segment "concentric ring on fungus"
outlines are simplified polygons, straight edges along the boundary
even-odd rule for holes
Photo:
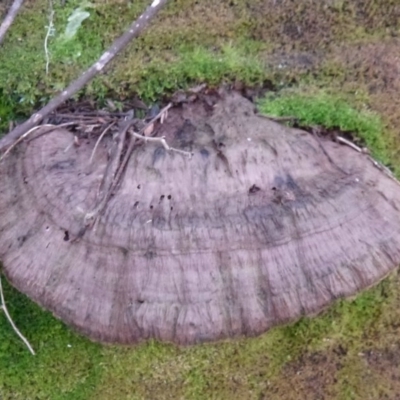
[[[18,146],[0,165],[0,255],[6,275],[17,288],[70,325],[95,340],[117,343],[132,343],[151,338],[183,344],[190,344],[240,335],[257,335],[276,325],[319,311],[339,297],[351,295],[379,281],[400,263],[400,186],[371,163],[367,155],[357,153],[351,148],[286,127],[256,115],[252,104],[236,93],[223,95],[213,109],[200,101],[172,109],[161,130],[170,146],[195,153],[190,158],[175,152],[168,152],[159,144],[145,143],[134,150],[120,185],[94,227],[82,233],[86,213],[93,209],[109,156],[108,151],[112,139],[105,140],[96,152],[93,163],[87,165],[96,140],[86,140],[79,146],[70,146],[74,134],[62,129],[34,137]]]

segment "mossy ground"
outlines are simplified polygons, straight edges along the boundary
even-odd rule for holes
[[[101,101],[107,98],[124,100],[136,94],[151,102],[181,87],[202,82],[215,86],[224,82],[254,86],[266,84],[280,91],[269,96],[261,106],[264,112],[301,117],[305,123],[339,127],[363,138],[379,158],[398,173],[400,165],[397,159],[400,148],[397,128],[400,122],[400,65],[399,58],[400,6],[397,0],[300,0],[229,0],[175,0],[170,3],[142,37],[133,43],[106,72],[92,82],[80,95]],[[400,392],[400,304],[399,277],[396,270],[389,278],[352,300],[340,300],[320,316],[275,329],[259,337],[185,348],[150,341],[132,348],[97,345],[80,337],[5,283],[5,295],[14,320],[36,349],[38,356],[32,357],[14,334],[4,316],[0,312],[0,399],[11,399],[256,399],[394,399]],[[26,0],[26,5],[11,29],[0,52],[0,130],[6,131],[9,121],[21,118],[60,90],[98,57],[102,51],[144,8],[150,1],[93,0],[90,15],[71,42],[64,42],[61,37],[69,15],[82,1],[68,0],[63,8],[57,0],[53,1],[55,33],[48,42],[51,59],[49,74],[45,73],[44,41],[49,11],[48,0]]]

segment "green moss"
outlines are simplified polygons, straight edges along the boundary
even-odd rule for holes
[[[282,63],[277,54],[285,58],[300,56],[302,51],[328,49],[337,41],[353,41],[357,38],[380,37],[396,27],[396,1],[382,4],[383,0],[357,1],[351,4],[335,1],[328,5],[316,0],[301,2],[294,7],[292,1],[286,0],[273,5],[274,12],[269,12],[269,5],[263,0],[254,0],[250,3],[243,0],[212,2],[203,0],[194,3],[189,0],[177,0],[168,4],[147,30],[128,47],[108,69],[107,74],[100,77],[82,91],[81,95],[103,98],[108,95],[125,98],[135,92],[147,99],[153,99],[157,96],[178,88],[203,81],[213,84],[226,80],[231,82],[239,80],[250,84],[265,79],[273,79],[275,83],[285,85],[293,79],[299,79],[297,68],[273,74],[264,67],[265,62],[272,66]],[[93,0],[91,7],[86,7],[91,16],[84,20],[73,39],[66,41],[63,37],[69,18],[76,8],[82,5],[81,0],[68,0],[63,7],[58,1],[54,2],[54,33],[49,39],[50,68],[47,75],[44,45],[50,9],[46,0],[38,0],[27,5],[18,16],[8,35],[0,53],[0,90],[14,98],[30,112],[29,106],[45,102],[95,61],[114,39],[120,35],[148,4],[145,0],[124,2],[120,1]]]
[[[389,163],[388,150],[388,146],[384,133],[385,127],[379,115],[366,109],[359,110],[351,106],[348,100],[336,95],[331,95],[322,91],[315,91],[307,93],[294,90],[290,90],[268,96],[259,102],[260,111],[268,115],[277,116],[291,116],[296,117],[301,125],[308,126],[321,126],[330,129],[330,128],[339,129],[344,132],[350,133],[355,137],[361,138],[367,147],[372,150],[374,156],[382,162]]]
[[[0,132],[5,131],[8,127],[8,122],[12,120],[15,117],[13,104],[4,96],[2,96],[0,91]]]
[[[246,43],[243,45],[234,47],[230,45],[223,46],[218,50],[211,50],[199,47],[188,47],[180,48],[174,62],[168,63],[163,60],[154,60],[139,73],[137,78],[136,90],[141,97],[153,100],[164,94],[191,84],[206,82],[210,85],[218,85],[224,82],[231,82],[236,80],[248,85],[253,85],[260,84],[268,75],[265,67],[262,62],[258,59],[254,50],[257,46],[257,43]]]
[[[49,313],[42,310],[36,305],[14,289],[3,279],[4,292],[9,312],[17,326],[30,342],[37,354],[36,356],[32,356],[14,332],[2,312],[0,314],[0,392],[2,399],[19,399],[23,400],[32,399],[86,399],[100,377],[101,365],[101,347],[74,333]]]
[[[266,79],[269,75],[258,55],[265,45],[245,37],[242,32],[235,34],[237,22],[233,9],[227,3],[195,6],[198,14],[188,14],[189,1],[181,0],[165,9],[143,36],[137,38],[109,69],[107,74],[96,78],[79,94],[101,99],[109,95],[122,98],[136,93],[146,100],[154,100],[161,95],[191,84],[203,82],[215,85],[225,81],[239,81],[252,85]],[[46,75],[46,60],[44,42],[48,20],[48,2],[39,0],[35,7],[24,10],[14,24],[0,53],[0,88],[7,96],[11,96],[29,112],[38,102],[43,103],[63,88],[96,60],[115,38],[120,35],[148,4],[144,1],[112,4],[98,0],[86,9],[91,15],[81,25],[72,39],[66,41],[64,33],[68,18],[81,3],[77,0],[69,0],[64,8],[54,2],[54,33],[48,39],[48,49],[50,58],[49,71]]]

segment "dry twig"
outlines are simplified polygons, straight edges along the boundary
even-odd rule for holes
[[[258,113],[257,115],[260,117],[268,119],[273,121],[282,123],[283,122],[290,122],[294,123],[298,121],[298,118],[293,116],[282,116],[282,117],[267,115]]]
[[[12,327],[14,331],[18,336],[24,343],[28,348],[32,355],[36,355],[32,347],[29,342],[23,335],[16,326],[11,317],[6,306],[3,291],[1,279],[1,274],[0,276],[0,309],[2,309],[3,310],[6,317]]]
[[[158,119],[163,122],[166,117],[168,111],[174,104],[169,103],[137,133],[132,128],[134,121],[130,120],[125,122],[119,134],[119,142],[118,147],[109,162],[103,177],[103,180],[98,194],[99,200],[93,210],[85,214],[84,221],[84,230],[88,227],[94,227],[97,223],[99,217],[104,211],[109,200],[118,186],[122,177],[124,171],[137,142],[137,139],[147,142],[147,141],[160,143],[166,150],[176,152],[190,157],[192,153],[171,147],[167,143],[164,137],[154,137],[144,136],[144,132],[149,131],[150,129]],[[125,135],[129,132],[131,136],[129,145],[124,154],[125,144],[127,140]],[[94,149],[92,153],[92,158],[98,144],[107,131],[105,130],[97,141]]]
[[[363,153],[363,150],[359,147],[350,141],[346,139],[345,138],[340,136],[336,136],[336,140],[340,143],[341,143],[350,147],[356,151],[360,153]]]
[[[50,36],[54,35],[54,25],[53,21],[54,17],[54,13],[52,0],[49,0],[49,5],[50,11],[49,9],[48,23],[47,30],[44,42],[44,48],[46,60],[46,68],[45,66],[46,72],[47,76],[49,71],[50,57],[48,49],[48,41]]]
[[[114,126],[116,122],[114,121],[105,128],[101,134],[96,142],[95,146],[93,149],[89,162],[90,165],[92,162],[97,149],[102,139],[110,129]]]
[[[378,169],[385,174],[391,179],[399,185],[400,185],[400,183],[398,179],[395,176],[390,169],[381,163],[377,161],[372,157],[369,155],[367,155],[368,158],[371,163]]]
[[[38,126],[32,128],[27,132],[23,135],[18,138],[5,152],[0,158],[1,162],[11,151],[16,146],[32,133],[38,129],[41,128],[51,128],[42,133],[48,133],[55,129],[72,125],[76,124],[72,122],[69,123],[65,123],[60,125],[46,124]]]
[[[8,13],[0,26],[0,45],[3,41],[6,33],[9,28],[12,24],[24,1],[25,0],[14,0],[14,2],[10,8],[8,12]]]
[[[114,182],[111,188],[110,195],[114,190],[119,183],[120,179],[134,148],[135,142],[134,140],[131,140],[129,146],[117,172]],[[165,107],[150,121],[138,132],[139,138],[143,140],[146,137],[143,137],[143,133],[150,127],[159,119],[163,117],[164,115],[174,104],[170,103]],[[128,130],[130,127],[128,125]]]
[[[150,137],[141,135],[131,130],[129,131],[131,135],[138,139],[142,140],[145,142],[155,142],[160,144],[168,151],[176,152],[183,155],[190,157],[194,154],[193,153],[171,147],[170,147],[166,141],[164,136],[160,137]]]
[[[99,200],[93,210],[87,213],[84,218],[85,229],[90,226],[92,227],[96,224],[98,216],[103,212],[111,196],[113,190],[116,177],[120,169],[123,150],[126,142],[126,134],[133,121],[128,121],[123,126],[119,134],[119,142],[117,147],[109,162],[103,177],[103,180],[98,194]]]
[[[26,121],[16,127],[13,131],[9,133],[0,140],[0,151],[8,147],[28,131],[41,122],[45,116],[47,116],[68,99],[80,90],[92,79],[103,70],[106,65],[133,39],[139,35],[147,26],[149,22],[153,19],[161,8],[166,4],[168,0],[154,0],[152,3],[138,19],[132,23],[126,32],[122,36],[115,40],[111,46],[103,54],[98,60],[77,79],[70,84],[67,88],[40,110],[34,114]]]

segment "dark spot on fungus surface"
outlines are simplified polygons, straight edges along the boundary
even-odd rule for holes
[[[17,238],[17,239],[19,246],[22,246],[26,240],[27,238],[27,236],[25,235],[23,235]]]
[[[160,147],[156,148],[153,154],[153,164],[154,166],[157,162],[161,162],[161,161],[166,155],[166,150],[163,148],[165,147]]]
[[[249,194],[254,194],[260,191],[261,190],[257,185],[253,184],[249,189]]]
[[[50,171],[53,170],[63,170],[71,168],[74,165],[75,161],[76,160],[69,159],[68,160],[60,161],[50,165],[48,168]]]
[[[157,253],[156,252],[152,250],[148,250],[145,254],[145,258],[150,259],[150,260],[155,258],[157,255]]]
[[[313,135],[284,127],[253,114],[254,105],[235,93],[227,93],[211,101],[212,107],[200,99],[170,110],[162,129],[169,144],[191,147],[202,155],[189,159],[183,154],[167,152],[155,160],[156,144],[149,142],[132,153],[118,187],[92,226],[84,217],[95,210],[100,178],[104,173],[109,148],[100,146],[90,174],[83,173],[97,140],[82,141],[78,151],[64,152],[73,140],[75,134],[60,128],[31,141],[19,143],[19,149],[0,163],[0,255],[6,273],[16,287],[69,324],[95,340],[128,344],[151,338],[182,344],[191,344],[235,336],[260,334],[275,325],[316,313],[339,297],[348,296],[379,281],[400,263],[400,185],[373,165],[368,158],[346,146],[338,146],[327,138],[319,138],[323,151]],[[52,240],[49,251],[43,252],[49,243],[49,231],[58,233],[61,225],[64,229],[60,233],[69,245]],[[251,132],[252,146],[242,146],[247,136],[242,132]],[[46,227],[31,230],[28,239],[26,227]],[[51,282],[51,294],[44,289]],[[47,167],[39,168],[45,158]],[[264,143],[272,143],[275,151]]]
[[[209,155],[209,151],[208,150],[203,148],[203,149],[200,150],[200,153],[203,159],[208,159]]]
[[[191,149],[196,139],[196,129],[195,127],[190,120],[186,119],[183,124],[177,131],[175,136],[176,146],[177,147],[183,149]]]

